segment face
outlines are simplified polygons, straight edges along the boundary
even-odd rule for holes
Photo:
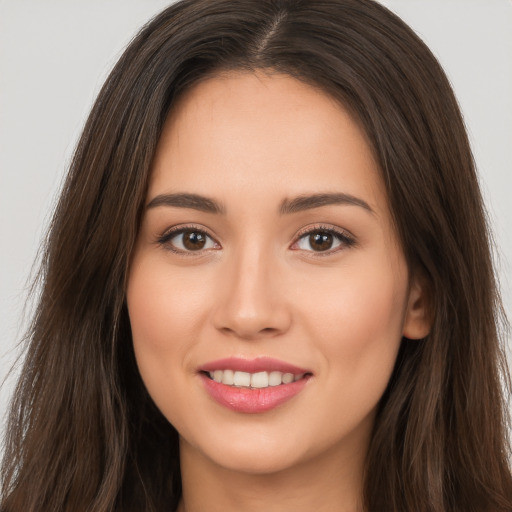
[[[366,450],[378,402],[388,384],[402,336],[421,337],[424,333],[420,288],[410,276],[394,230],[380,174],[362,130],[338,103],[323,93],[288,76],[259,73],[225,73],[202,82],[189,91],[174,108],[165,125],[154,161],[145,212],[129,274],[127,300],[137,364],[148,391],[163,414],[178,430],[182,444],[216,465],[233,470],[260,473],[282,470],[325,456],[357,457]]]

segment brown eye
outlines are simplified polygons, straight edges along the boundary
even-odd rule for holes
[[[187,249],[192,251],[197,250],[203,249],[206,244],[206,237],[203,233],[195,231],[185,231],[182,235],[182,240],[183,246]]]
[[[331,249],[334,241],[334,237],[331,233],[321,232],[317,232],[309,235],[309,244],[311,248],[315,251],[325,251]]]
[[[333,253],[340,249],[351,247],[355,244],[355,240],[344,232],[331,229],[315,229],[308,232],[304,233],[291,248],[309,252],[326,253]]]
[[[199,229],[190,228],[188,229],[181,229],[170,232],[158,240],[160,244],[172,251],[184,253],[197,252],[209,249],[219,248],[218,244],[207,234]]]

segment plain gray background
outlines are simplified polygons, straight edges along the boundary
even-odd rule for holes
[[[26,325],[23,312],[29,274],[67,166],[85,118],[104,79],[125,46],[143,23],[171,2],[166,0],[0,0],[0,377],[1,382],[6,376],[17,355],[16,345]],[[453,84],[467,123],[498,248],[496,258],[506,309],[510,317],[512,310],[512,199],[512,0],[387,0],[382,2],[398,14],[417,31],[438,57]],[[15,379],[10,375],[0,391],[0,420],[4,413]]]

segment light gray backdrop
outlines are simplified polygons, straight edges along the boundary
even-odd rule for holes
[[[26,294],[26,282],[77,138],[94,98],[107,74],[125,46],[141,25],[170,2],[164,0],[0,0],[0,379],[5,378],[17,354],[16,345],[26,325],[22,312]],[[437,55],[453,83],[468,126],[498,246],[498,267],[506,308],[510,316],[512,309],[511,269],[512,248],[512,0],[386,0],[382,1],[413,27]],[[0,392],[0,420],[3,416],[15,379],[9,376]]]

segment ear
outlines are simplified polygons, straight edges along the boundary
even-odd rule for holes
[[[421,339],[426,337],[429,333],[432,326],[433,316],[432,312],[431,295],[426,277],[417,273],[411,280],[409,292],[407,308],[404,320],[402,335],[406,338],[411,339]]]

